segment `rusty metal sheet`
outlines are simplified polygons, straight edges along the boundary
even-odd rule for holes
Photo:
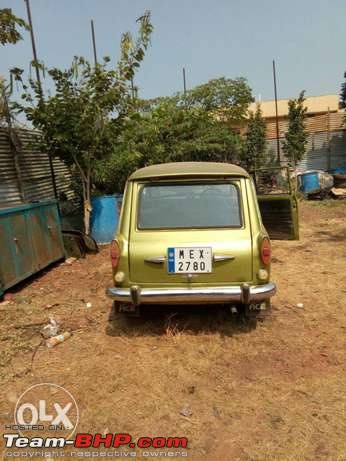
[[[17,161],[18,172],[16,169],[16,164],[10,142],[7,128],[0,128],[0,209],[14,206],[26,202],[28,203],[55,199],[48,154],[40,151],[37,141],[38,135],[35,131],[22,129],[16,130],[17,140],[18,138]],[[60,159],[56,158],[52,160],[55,174],[58,194],[62,200],[68,200],[72,202],[77,206],[79,204],[79,200],[71,186],[71,171]]]

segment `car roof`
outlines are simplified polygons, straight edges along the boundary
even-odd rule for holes
[[[176,177],[221,176],[232,176],[249,177],[249,174],[242,168],[236,165],[226,163],[206,162],[176,162],[174,163],[157,164],[139,169],[132,174],[128,180],[131,181],[142,179],[150,179]]]

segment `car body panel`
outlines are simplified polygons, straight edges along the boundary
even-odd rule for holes
[[[129,182],[133,181],[146,180],[156,181],[158,179],[178,178],[187,177],[191,178],[212,177],[216,177],[220,178],[225,177],[249,177],[249,173],[242,168],[236,165],[223,163],[211,162],[179,162],[173,163],[158,164],[139,169],[132,174],[128,179]]]
[[[280,240],[299,240],[299,234],[298,203],[293,187],[288,167],[272,167],[259,169],[254,171],[254,176],[257,192],[259,205],[263,223],[271,239]]]
[[[258,198],[262,219],[265,227],[266,228],[271,239],[276,240],[299,240],[298,212],[297,214],[298,207],[297,198],[288,194],[272,194],[270,195],[259,195]]]

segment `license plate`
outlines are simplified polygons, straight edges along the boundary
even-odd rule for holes
[[[212,248],[208,247],[173,247],[168,249],[168,273],[208,273],[212,272]]]

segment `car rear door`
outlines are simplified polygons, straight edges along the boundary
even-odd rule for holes
[[[271,239],[284,240],[299,240],[298,204],[295,192],[292,183],[288,167],[274,167],[272,168],[266,168],[255,170],[252,174],[255,184],[260,209],[263,223]]]
[[[187,283],[200,283],[205,285],[236,284],[250,281],[252,277],[252,244],[245,181],[240,178],[230,179],[229,183],[238,191],[239,219],[239,225],[207,228],[195,226],[174,229],[163,225],[159,228],[161,224],[158,211],[161,207],[162,217],[168,213],[164,210],[164,201],[171,198],[160,198],[156,201],[154,195],[146,211],[149,225],[140,226],[139,219],[139,210],[141,206],[141,190],[146,184],[135,184],[134,193],[135,204],[131,218],[131,231],[129,253],[131,282],[156,286],[169,284],[176,285]],[[169,249],[175,248],[198,248],[210,250],[212,256],[211,271],[207,273],[190,274],[189,278],[187,273],[169,273]],[[191,201],[191,220],[196,224],[195,218],[203,220],[203,216],[212,217],[218,206],[222,208],[223,198],[217,195],[209,194],[208,190],[203,195],[202,200]],[[181,208],[177,207],[177,199],[172,199],[168,206],[174,226],[174,216],[178,216],[183,208],[188,209],[186,203],[190,196],[188,192],[186,197],[180,196],[179,200],[184,198],[184,204]],[[227,216],[227,204],[224,210]],[[147,228],[153,223],[153,228]]]

